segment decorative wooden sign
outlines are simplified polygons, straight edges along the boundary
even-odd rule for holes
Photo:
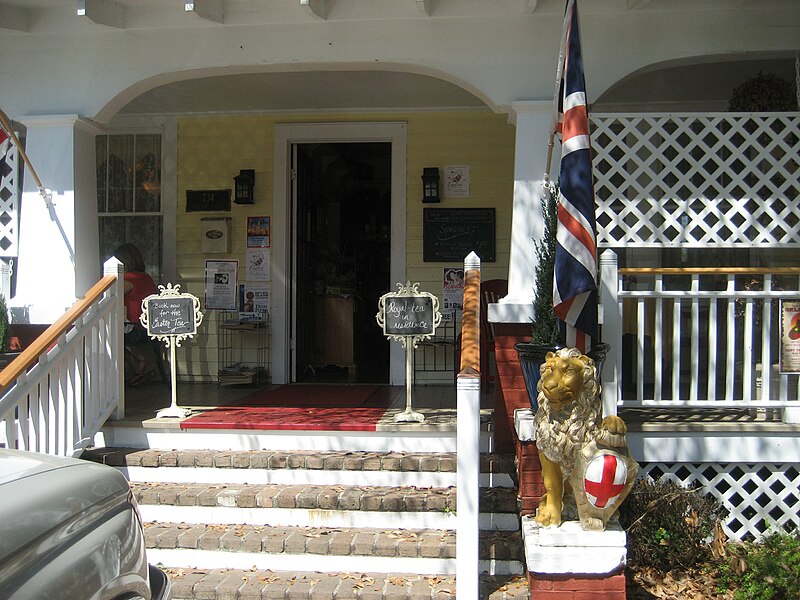
[[[482,262],[496,262],[496,221],[494,208],[456,208],[452,209],[434,208],[424,208],[423,213],[423,262],[452,262],[461,263],[468,254],[473,251],[479,256]]]

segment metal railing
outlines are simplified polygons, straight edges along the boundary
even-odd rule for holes
[[[104,276],[78,301],[0,373],[0,446],[63,456],[76,456],[93,441],[94,436],[112,414],[120,419],[124,413],[123,333],[124,311],[123,265],[112,257],[104,264]]]
[[[779,370],[781,331],[781,301],[800,297],[800,268],[617,268],[616,255],[608,249],[601,259],[604,317],[603,338],[612,345],[613,353],[609,362],[615,366],[609,380],[613,387],[605,392],[613,397],[603,398],[607,405],[634,407],[648,406],[671,407],[770,408],[800,407],[800,393],[797,373],[784,373]]]

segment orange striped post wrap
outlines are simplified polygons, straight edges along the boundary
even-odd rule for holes
[[[462,332],[460,374],[480,374],[480,328],[479,324],[480,296],[480,269],[470,269],[465,271],[465,281],[462,318]]]

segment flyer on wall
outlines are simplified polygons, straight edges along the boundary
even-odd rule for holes
[[[780,373],[796,373],[800,372],[800,300],[794,300],[782,299],[780,304],[781,324],[781,340]]]
[[[445,267],[443,271],[443,292],[442,315],[443,320],[452,320],[463,307],[464,279],[464,268]]]
[[[205,265],[205,308],[210,309],[231,310],[238,311],[238,260],[206,260]]]
[[[252,216],[247,218],[247,248],[270,248],[270,217],[266,216]]]
[[[270,278],[270,250],[266,248],[247,248],[247,266],[246,279],[250,281],[268,281]]]
[[[461,198],[470,196],[470,169],[468,165],[452,165],[444,167],[444,196],[447,198]]]
[[[268,320],[269,308],[269,284],[258,282],[248,282],[240,285],[241,295],[241,301],[240,320],[252,320],[263,321]]]

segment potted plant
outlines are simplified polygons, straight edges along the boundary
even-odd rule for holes
[[[541,240],[533,240],[537,261],[535,276],[534,316],[531,328],[531,341],[515,344],[533,412],[538,409],[537,388],[540,377],[540,369],[548,352],[552,352],[566,345],[559,329],[559,321],[553,309],[553,290],[557,227],[557,210],[558,184],[546,186],[547,192],[542,199],[542,212],[544,223],[544,232]],[[590,350],[587,355],[594,360],[599,374],[609,345],[600,343]]]
[[[537,260],[535,275],[534,317],[531,327],[531,341],[515,344],[532,408],[534,412],[538,409],[537,394],[537,385],[540,378],[540,367],[547,353],[554,351],[563,345],[563,341],[560,337],[557,318],[553,310],[553,285],[557,220],[557,186],[546,185],[547,192],[542,198],[542,212],[544,223],[542,240],[534,240],[534,247]]]

